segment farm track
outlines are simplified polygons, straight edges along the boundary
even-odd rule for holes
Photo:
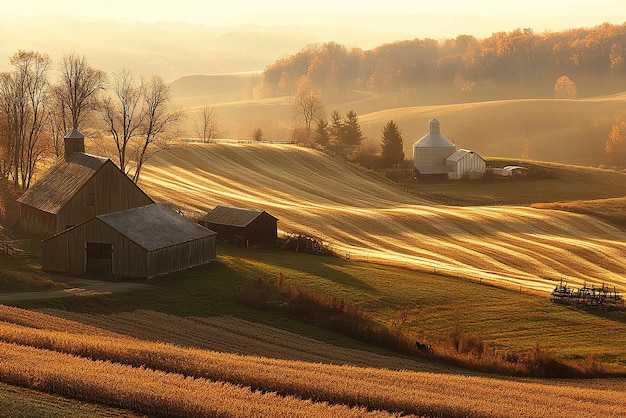
[[[585,282],[626,287],[626,248],[624,232],[589,216],[523,207],[451,207],[439,205],[416,197],[316,151],[285,145],[193,144],[156,155],[144,168],[141,186],[154,198],[180,208],[192,216],[199,216],[219,204],[263,209],[280,219],[280,231],[304,233],[321,238],[339,254],[349,254],[350,258],[405,266],[426,271],[435,271],[457,276],[490,281],[516,288],[522,287],[548,293],[561,278],[575,287]]]

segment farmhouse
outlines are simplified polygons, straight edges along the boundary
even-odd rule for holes
[[[262,245],[275,246],[277,238],[277,225],[278,219],[266,212],[265,211],[227,206],[223,205],[218,205],[199,220],[199,223],[207,228],[216,232],[220,240],[233,243],[237,245],[245,246]]]
[[[73,130],[65,136],[65,158],[54,165],[28,190],[17,200],[20,206],[20,216],[23,223],[31,228],[52,234],[59,232],[99,215],[155,203],[109,159],[85,154],[84,137],[79,131]]]
[[[118,278],[125,277],[149,278],[207,263],[216,258],[216,250],[215,243],[216,233],[159,204],[153,204],[98,216],[55,235],[43,241],[43,255],[42,266],[44,270],[64,273],[79,274],[91,273],[111,275]]]
[[[461,149],[457,151],[456,146],[444,136],[440,132],[440,122],[436,119],[429,120],[429,133],[416,142],[413,147],[413,151],[414,167],[420,177],[426,177],[459,180],[457,179],[466,178],[477,179],[482,178],[486,168],[485,160],[479,155],[473,151]]]

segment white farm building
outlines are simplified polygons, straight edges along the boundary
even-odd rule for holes
[[[479,179],[483,176],[486,170],[486,162],[481,156],[473,151],[463,149],[459,149],[447,158],[446,163],[451,170],[448,173],[448,178],[454,180],[458,180],[462,178]]]
[[[440,122],[436,119],[429,120],[429,133],[414,144],[413,149],[414,167],[420,176],[445,177],[448,179],[457,180],[463,178],[477,179],[482,178],[486,168],[485,160],[479,155],[473,151],[461,149],[457,150],[455,145],[440,133]]]

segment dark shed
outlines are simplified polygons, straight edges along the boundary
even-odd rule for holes
[[[162,205],[152,204],[146,206],[98,216],[43,241],[42,249],[43,255],[42,266],[44,270],[76,274],[93,273],[107,274],[117,277],[136,277],[149,278],[207,263],[216,258],[215,238],[216,233],[193,222]]]
[[[277,239],[277,225],[278,219],[266,212],[265,211],[227,206],[223,205],[219,205],[199,220],[200,224],[216,232],[220,240],[244,246],[261,245],[275,246]]]
[[[85,154],[82,134],[74,129],[65,138],[66,157],[54,165],[29,189],[17,200],[20,206],[21,221],[29,227],[53,234],[99,215],[155,203],[109,159]]]

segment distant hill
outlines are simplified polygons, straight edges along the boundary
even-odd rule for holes
[[[253,89],[260,81],[258,78],[261,72],[248,72],[246,73],[218,74],[212,75],[194,75],[182,77],[172,82],[170,86],[172,94],[178,104],[182,106],[189,107],[240,101],[251,97]]]
[[[334,109],[343,113],[352,109],[358,114],[363,132],[370,142],[379,147],[382,127],[392,118],[403,132],[406,157],[412,159],[412,145],[428,132],[428,120],[438,118],[441,123],[442,134],[461,148],[469,148],[487,157],[520,158],[525,151],[530,159],[591,166],[597,166],[606,162],[605,145],[612,125],[626,110],[626,93],[583,99],[524,99],[437,105],[419,105],[420,98],[409,94],[389,93],[362,93],[356,92],[345,98],[324,99],[327,115]],[[173,83],[172,87],[177,103],[187,109],[188,116],[184,130],[193,137],[193,122],[201,104],[212,104],[218,115],[218,121],[225,130],[227,137],[249,139],[254,128],[261,127],[267,140],[289,140],[294,126],[291,98],[286,96],[268,99],[243,99],[244,93],[255,80],[253,75],[187,76]]]
[[[151,197],[182,209],[189,216],[199,216],[218,204],[264,209],[279,219],[279,228],[284,232],[312,235],[328,243],[337,254],[351,258],[403,265],[428,271],[446,272],[451,275],[493,281],[510,286],[550,291],[558,280],[563,279],[572,284],[603,283],[626,287],[626,249],[623,244],[623,231],[589,216],[557,211],[508,206],[490,207],[451,207],[435,205],[379,180],[367,172],[352,167],[316,151],[288,145],[193,144],[156,155],[145,168],[141,185]]]

